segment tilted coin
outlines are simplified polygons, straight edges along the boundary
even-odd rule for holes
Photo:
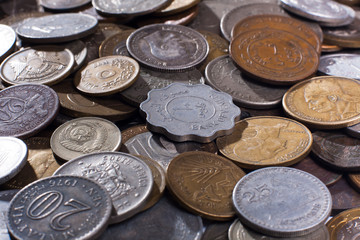
[[[68,49],[63,48],[65,47],[45,45],[46,46],[39,46],[31,47],[15,52],[3,61],[0,67],[0,75],[3,81],[11,85],[27,83],[41,84],[52,85],[66,78],[71,72],[74,62],[74,54]]]
[[[1,24],[0,25],[0,34],[2,37],[0,41],[0,62],[4,59],[14,50],[15,46],[16,38],[16,34],[12,28],[8,26]]]
[[[349,183],[350,183],[353,188],[359,192],[360,192],[360,174],[356,173],[351,173],[353,174],[348,174]]]
[[[349,135],[353,137],[360,138],[360,124],[357,124],[350,126],[345,129],[346,133]]]
[[[184,71],[192,68],[200,64],[208,56],[209,47],[205,38],[198,32],[190,28],[184,26],[165,24],[155,24],[140,28],[130,35],[127,41],[127,48],[131,56],[135,58],[140,63],[151,68],[164,71]]]
[[[282,104],[286,114],[307,125],[318,128],[325,129],[332,129],[341,128],[353,125],[360,122],[360,83],[356,80],[347,78],[326,76],[324,77],[317,77],[306,80],[290,88],[284,95]]]
[[[355,79],[360,80],[360,54],[355,52],[353,53],[337,53],[324,55],[320,57],[320,62],[318,70],[321,74],[340,77],[351,78]]]
[[[112,201],[114,210],[110,218],[110,223],[115,223],[120,222],[131,217],[142,210],[146,203],[146,200],[150,195],[153,184],[153,180],[151,171],[147,164],[138,158],[128,154],[116,152],[101,152],[82,156],[66,163],[59,168],[53,175],[71,175],[82,176],[93,180],[104,187],[109,194]]]
[[[328,187],[332,197],[332,215],[337,214],[345,210],[351,209],[353,208],[360,207],[360,194],[353,187],[349,185],[348,181],[343,177],[337,182],[333,185]]]
[[[134,32],[134,30],[124,30],[109,37],[104,40],[101,44],[99,48],[99,56],[102,57],[113,55],[116,55],[129,56],[129,54],[127,51],[126,45],[126,41],[130,34]]]
[[[59,100],[56,92],[49,87],[37,84],[19,84],[0,91],[0,102],[2,107],[0,111],[0,136],[12,136],[22,138],[26,138],[34,135],[49,125],[55,117],[59,110]]]
[[[112,208],[111,199],[105,188],[101,186],[94,181],[86,178],[74,176],[56,176],[39,180],[32,183],[19,191],[11,201],[7,218],[7,222],[9,231],[16,239],[58,239],[62,238],[71,239],[94,239],[100,235],[105,229],[108,223]]]
[[[234,132],[228,136],[217,138],[216,143],[221,153],[228,158],[236,162],[239,166],[250,169],[255,169],[268,166],[289,166],[305,158],[308,153],[310,152],[313,140],[311,132],[302,124],[290,119],[272,116],[256,117],[248,118],[236,123]]]
[[[91,2],[91,0],[41,0],[40,3],[43,7],[47,9],[61,11],[59,10],[64,11],[80,7],[87,4]]]
[[[67,43],[66,42],[63,46],[68,49],[73,53],[75,62],[74,61],[74,65],[72,69],[72,73],[77,71],[84,63],[86,59],[87,55],[87,49],[85,43],[80,40],[77,40]]]
[[[43,12],[34,11],[30,12],[24,12],[13,14],[10,15],[0,20],[0,24],[4,24],[9,26],[13,28],[13,30],[17,30],[16,29],[23,21],[28,19],[30,18],[34,18],[46,16],[51,15],[51,13]]]
[[[331,45],[323,43],[322,42],[321,51],[322,53],[326,53],[337,52],[342,51],[340,50],[344,49],[336,45]]]
[[[94,32],[98,23],[97,19],[89,15],[84,14],[68,13],[64,13],[62,14],[55,14],[47,16],[35,18],[31,18],[28,20],[23,22],[16,30],[17,34],[24,40],[35,43],[50,43],[65,42],[81,38],[86,36]]]
[[[205,228],[204,234],[202,238],[202,240],[229,240],[228,237],[228,232],[229,228],[232,223],[232,221],[218,222],[220,221],[211,221],[211,222],[205,225],[206,230]]]
[[[350,6],[343,5],[342,7],[344,8],[347,13],[346,15],[347,15],[345,20],[340,22],[324,22],[320,21],[317,23],[323,27],[332,27],[347,26],[351,24],[354,21],[356,14],[353,8],[349,7]]]
[[[240,116],[240,110],[237,106],[233,104],[231,96],[225,93],[217,91],[206,85],[188,85],[180,83],[174,83],[162,89],[154,89],[149,92],[147,100],[140,104],[140,110],[147,115],[146,119],[148,129],[152,131],[162,133],[172,140],[181,142],[186,141],[195,141],[204,143],[209,142],[220,136],[228,135],[233,132],[235,122]]]
[[[206,82],[216,90],[225,92],[231,95],[235,104],[242,107],[246,107],[254,109],[265,109],[274,108],[281,104],[282,97],[288,89],[287,87],[283,87],[263,84],[252,79],[245,75],[239,70],[230,57],[226,55],[217,58],[210,62],[206,68],[205,74],[206,78]]]
[[[186,10],[191,8],[196,5],[201,1],[199,0],[174,0],[167,6],[157,11],[152,14],[154,16],[163,16],[172,15],[177,13],[182,12]]]
[[[77,118],[66,123],[57,128],[53,133],[51,137],[50,144],[55,156],[60,158],[62,160],[68,161],[86,154],[107,151],[115,151],[120,148],[121,138],[121,133],[117,126],[113,123],[105,119],[94,117],[84,117],[82,118]]]
[[[8,211],[8,210],[10,203],[11,200],[18,191],[19,190],[9,190],[5,191],[0,191],[0,239],[3,240],[9,240],[11,239],[9,233],[8,234],[8,229],[6,224],[7,222],[6,218]]]
[[[32,0],[23,0],[19,2],[10,2],[1,0],[0,3],[2,11],[2,15],[4,16],[5,15],[10,16],[8,15],[17,14],[23,12],[29,12],[40,11],[42,10],[40,6]]]
[[[236,185],[233,192],[233,204],[242,223],[255,230],[271,236],[282,237],[289,237],[302,236],[314,231],[324,224],[330,214],[332,204],[330,192],[322,182],[311,174],[296,169],[284,167],[270,167],[257,170],[247,174]]]
[[[358,207],[359,208],[355,208],[342,212],[335,216],[328,222],[326,224],[330,234],[330,236],[329,240],[348,239],[353,239],[355,240],[360,234],[359,228],[357,227],[360,222],[360,208]]]
[[[232,190],[236,184],[245,174],[242,170],[229,160],[211,153],[201,152],[196,151],[192,152],[183,153],[174,158],[169,165],[167,170],[166,177],[167,186],[170,191],[180,203],[187,209],[205,218],[216,220],[229,220],[233,218],[235,214],[232,204],[231,199]]]

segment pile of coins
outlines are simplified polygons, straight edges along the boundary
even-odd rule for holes
[[[204,240],[227,239],[231,240],[250,239],[354,239],[359,235],[360,203],[360,56],[356,49],[360,45],[359,0],[248,0],[144,0],[123,1],[101,0],[23,0],[19,1],[1,0],[0,5],[0,122],[0,239],[185,239]]]

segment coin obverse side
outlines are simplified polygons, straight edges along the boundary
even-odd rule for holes
[[[10,202],[11,200],[18,191],[19,190],[8,190],[4,191],[0,191],[0,239],[3,240],[11,240],[10,236],[8,232],[7,224],[7,215],[9,208]]]
[[[355,208],[342,212],[335,216],[329,221],[326,224],[330,234],[330,240],[347,239],[354,239],[354,240],[359,237],[360,232],[357,226],[360,224],[360,208]]]
[[[153,177],[150,169],[146,163],[140,159],[129,154],[117,152],[116,153],[108,152],[101,152],[82,156],[66,163],[59,168],[53,175],[71,175],[82,176],[91,179],[104,186],[111,198],[114,210],[110,218],[110,223],[117,223],[129,218],[141,211],[146,204],[146,201],[150,195],[153,185]]]
[[[241,222],[256,231],[264,233],[271,236],[280,237],[293,237],[305,235],[316,230],[326,221],[330,214],[332,204],[331,195],[328,189],[319,179],[308,173],[296,169],[284,167],[270,167],[257,170],[248,174],[241,179],[236,185],[233,192],[233,204]]]
[[[11,201],[7,218],[8,229],[13,236],[18,239],[58,239],[63,238],[70,239],[94,239],[104,231],[108,223],[112,208],[110,196],[102,186],[91,180],[82,177],[72,176],[55,176],[36,181],[19,191]]]

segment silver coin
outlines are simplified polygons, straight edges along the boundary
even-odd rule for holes
[[[75,176],[55,176],[36,181],[28,185],[17,193],[11,201],[7,218],[7,223],[9,231],[16,239],[66,239],[70,240],[81,239],[94,239],[100,235],[106,228],[112,209],[111,199],[105,188],[101,186],[92,180],[86,178]]]
[[[5,191],[0,191],[0,240],[9,240],[11,239],[9,234],[6,222],[7,222],[6,218],[8,210],[10,203],[11,200],[14,196],[19,190],[9,190]]]
[[[241,222],[256,231],[261,232],[267,235],[278,237],[289,237],[302,236],[314,231],[324,223],[330,214],[332,205],[331,195],[324,183],[314,176],[303,171],[292,168],[284,167],[270,167],[254,171],[239,180],[233,191],[233,203]]]
[[[206,79],[206,83],[213,87],[215,89],[230,94],[233,98],[234,103],[240,106],[255,109],[268,109],[276,107],[281,104],[282,98],[288,88],[278,86],[266,85],[253,80],[247,76],[241,73],[232,60],[227,54],[226,56],[222,56],[215,59],[208,64],[205,71]]]
[[[201,217],[187,212],[180,208],[169,199],[169,197],[163,196],[156,205],[144,212],[120,224],[111,225],[99,239],[102,240],[129,240],[127,239],[138,240],[152,239],[163,240],[200,240],[203,233],[203,225]]]
[[[133,57],[142,64],[154,69],[166,71],[185,71],[194,67],[202,63],[208,55],[209,47],[207,42],[203,35],[192,29],[184,26],[164,24],[153,24],[141,28],[133,32],[127,39],[127,48],[131,56]]]
[[[0,24],[0,37],[1,35],[0,42],[0,62],[4,59],[14,50],[16,41],[16,36],[17,38],[15,31],[10,27],[6,25]]]
[[[91,0],[40,0],[40,5],[44,7],[45,8],[52,10],[56,10],[58,11],[60,10],[64,11],[80,7],[87,4],[91,2]]]
[[[75,159],[62,165],[53,175],[76,175],[85,177],[91,179],[104,186],[111,198],[114,210],[110,218],[110,223],[115,223],[120,222],[131,217],[142,210],[146,203],[146,200],[150,195],[153,184],[152,174],[150,168],[141,160],[129,154],[117,152],[104,152],[100,153],[90,154]]]
[[[72,70],[72,73],[76,72],[84,63],[86,59],[87,55],[87,48],[85,44],[85,43],[80,40],[77,40],[70,42],[63,45],[64,47],[68,49],[73,53],[75,62],[74,63]]]
[[[234,122],[240,118],[240,110],[232,101],[232,97],[226,93],[217,91],[206,85],[188,85],[180,83],[174,83],[162,89],[154,89],[149,92],[147,100],[140,104],[140,110],[147,115],[146,120],[148,124],[148,129],[152,131],[162,133],[172,140],[182,142],[184,141],[209,142],[220,136],[231,134],[234,129]]]
[[[205,80],[199,70],[195,69],[189,71],[177,73],[168,73],[156,71],[144,68],[140,68],[140,73],[138,78],[135,83],[125,90],[119,94],[128,102],[133,105],[137,107],[139,106],[141,102],[145,101],[147,97],[147,93],[152,89],[158,89],[163,88],[175,82],[179,82],[186,83],[190,85],[199,84],[204,84]]]
[[[349,6],[343,5],[343,7],[346,11],[347,13],[347,17],[344,21],[334,22],[326,22],[318,21],[318,24],[322,26],[323,27],[337,27],[346,26],[354,22],[356,14],[354,10]]]
[[[338,53],[334,54],[324,55],[320,57],[320,61],[318,69],[319,72],[326,75],[335,76],[341,77],[352,78],[360,80],[360,54],[354,53]]]
[[[17,34],[24,40],[35,43],[52,43],[65,42],[81,38],[95,32],[98,22],[96,18],[89,15],[84,14],[70,13],[64,13],[62,14],[55,14],[47,16],[35,18],[31,18],[23,22],[16,30]]]

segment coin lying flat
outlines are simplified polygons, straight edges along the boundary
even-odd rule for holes
[[[41,0],[40,3],[43,7],[48,9],[55,10],[60,11],[58,10],[64,11],[80,7],[87,4],[91,2],[91,0]]]
[[[326,224],[330,234],[330,240],[345,239],[355,239],[359,236],[360,232],[357,226],[360,222],[359,218],[360,216],[360,208],[355,208],[343,212],[335,216],[329,221]]]
[[[0,62],[4,59],[14,50],[16,41],[16,34],[12,28],[8,26],[1,24],[0,25],[0,34],[2,37],[0,40]]]
[[[19,190],[8,190],[6,191],[0,191],[0,239],[3,240],[11,240],[6,223],[6,217],[10,203],[11,200],[18,191]]]
[[[109,195],[104,188],[92,180],[81,177],[73,176],[56,176],[39,180],[30,184],[18,192],[12,200],[9,207],[9,212],[7,219],[8,229],[13,236],[18,239],[58,239],[62,238],[73,239],[94,239],[104,231],[108,223],[111,211],[111,200]]]
[[[340,77],[351,78],[355,79],[360,80],[360,54],[355,52],[353,53],[337,53],[324,55],[320,57],[320,62],[318,70],[321,74]]]
[[[74,61],[74,65],[72,69],[72,73],[76,72],[85,62],[87,55],[87,49],[85,43],[80,40],[76,40],[68,43],[65,43],[63,46],[68,49],[73,53],[75,62]]]
[[[126,45],[126,41],[130,34],[134,32],[134,30],[124,30],[109,37],[104,40],[101,44],[99,48],[99,56],[102,57],[108,56],[115,55],[129,56],[129,53],[127,51]]]
[[[270,167],[257,170],[247,174],[236,185],[233,192],[233,203],[240,219],[242,223],[255,230],[271,236],[284,237],[289,237],[302,236],[314,231],[325,223],[330,214],[332,204],[330,192],[322,182],[311,174],[296,169],[284,167]]]

